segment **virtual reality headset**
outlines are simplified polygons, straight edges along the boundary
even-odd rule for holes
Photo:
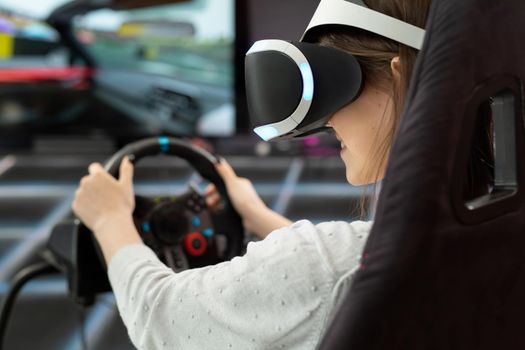
[[[280,40],[263,40],[255,42],[246,55],[245,64],[246,89],[250,118],[256,134],[266,141],[296,139],[311,135],[326,129],[326,124],[332,115],[340,109],[358,98],[362,89],[364,80],[362,69],[354,56],[341,50],[309,42],[314,28],[330,25],[341,25],[357,28],[371,32],[420,50],[425,36],[425,30],[368,8],[362,0],[321,0],[321,1],[299,43]]]

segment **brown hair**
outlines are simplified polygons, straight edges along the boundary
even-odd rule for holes
[[[357,59],[362,67],[365,78],[365,83],[389,92],[392,96],[394,116],[383,115],[382,125],[387,126],[376,134],[376,140],[374,149],[370,150],[369,163],[365,170],[365,177],[376,182],[382,176],[381,172],[385,167],[394,137],[397,130],[406,99],[406,95],[418,52],[417,50],[395,41],[360,29],[334,25],[318,28],[312,34],[312,40],[322,45],[339,49],[353,54]],[[431,0],[365,0],[366,5],[371,9],[419,27],[424,29],[431,2]],[[395,79],[392,75],[391,62],[393,58],[398,56],[400,60],[400,79]],[[362,217],[366,211],[366,198],[364,195],[360,203]]]

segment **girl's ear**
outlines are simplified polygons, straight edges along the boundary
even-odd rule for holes
[[[396,57],[392,58],[391,63],[392,76],[399,82],[401,78],[401,66],[400,57],[398,56],[394,56]]]

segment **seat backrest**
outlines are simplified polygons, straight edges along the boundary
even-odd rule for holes
[[[523,82],[525,78],[525,0],[434,0],[427,24],[427,35],[412,78],[405,110],[393,148],[378,205],[374,225],[363,254],[362,264],[348,293],[326,333],[320,349],[448,349],[525,349],[525,156],[523,98]],[[494,150],[496,168],[492,194],[465,203],[462,193],[475,122],[482,106],[490,99],[496,146]]]

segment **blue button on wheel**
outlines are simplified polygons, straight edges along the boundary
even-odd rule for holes
[[[162,153],[168,153],[169,151],[169,144],[170,146],[169,138],[167,137],[159,137],[158,141],[159,143],[160,149]]]
[[[195,227],[199,227],[201,223],[201,221],[198,217],[194,216],[192,219],[192,225]]]
[[[206,229],[202,231],[202,233],[205,237],[209,238],[213,236],[214,234],[214,230],[212,229]]]

